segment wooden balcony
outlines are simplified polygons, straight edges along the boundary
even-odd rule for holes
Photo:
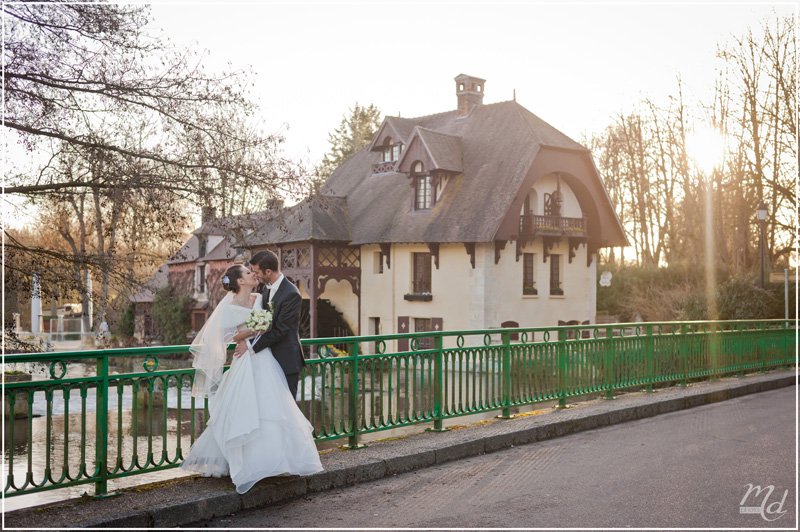
[[[578,237],[587,237],[585,218],[575,218],[555,216],[537,215],[520,215],[520,221],[519,234],[520,238],[533,238],[539,236]]]
[[[388,172],[393,172],[397,161],[382,161],[373,164],[373,174],[383,173]]]

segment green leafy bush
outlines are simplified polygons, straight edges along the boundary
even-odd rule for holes
[[[750,279],[738,277],[734,277],[720,284],[716,292],[718,314],[718,318],[723,320],[766,319],[769,314],[769,309],[772,304],[772,294],[766,290],[759,287]]]
[[[187,343],[187,335],[191,329],[191,312],[194,302],[192,298],[185,296],[178,297],[173,286],[167,286],[157,291],[153,304],[153,321],[164,345],[181,345]]]
[[[135,328],[135,304],[131,303],[126,308],[119,325],[118,330],[119,334],[126,338],[131,338],[134,336]]]
[[[633,321],[639,314],[645,321],[670,321],[684,319],[684,308],[689,300],[697,294],[703,294],[705,282],[705,273],[702,267],[697,265],[677,265],[662,267],[602,265],[598,267],[597,310],[617,316],[620,321]],[[611,286],[605,287],[599,285],[600,276],[605,271],[612,273]],[[718,277],[726,274],[722,271],[717,273]]]
[[[772,298],[768,312],[768,318],[781,319],[785,317],[785,288],[783,283],[768,283],[765,287],[768,292],[772,295]],[[796,293],[797,287],[795,282],[790,282],[788,293],[789,319],[796,319]]]

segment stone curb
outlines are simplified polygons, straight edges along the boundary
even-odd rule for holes
[[[550,439],[589,430],[718,402],[749,394],[796,385],[798,378],[796,374],[753,382],[735,383],[723,389],[714,390],[617,408],[596,414],[588,413],[571,418],[551,420],[525,427],[504,426],[509,428],[500,434],[480,435],[480,430],[470,429],[463,431],[464,435],[451,442],[426,440],[412,450],[396,449],[394,455],[381,458],[364,456],[353,464],[326,464],[326,471],[307,477],[278,477],[261,481],[243,496],[228,488],[151,506],[145,509],[130,510],[112,515],[94,517],[68,526],[91,528],[168,528],[196,523],[242,510],[255,508],[293,499],[307,494],[356,484],[451,461],[491,452],[514,446]],[[6,518],[26,511],[26,509],[7,513]]]

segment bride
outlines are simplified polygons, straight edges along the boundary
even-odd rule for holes
[[[227,269],[222,279],[223,288],[229,292],[216,308],[189,348],[195,357],[193,365],[196,369],[192,393],[194,397],[210,397],[209,408],[210,419],[205,430],[195,442],[181,466],[184,470],[206,476],[230,475],[238,493],[246,493],[259,479],[284,474],[309,475],[323,470],[312,435],[312,426],[299,409],[289,390],[283,371],[268,348],[256,353],[250,349],[242,356],[234,358],[229,371],[223,372],[227,346],[254,334],[244,324],[252,309],[261,309],[261,294],[250,293],[258,283],[255,274],[243,266],[235,265]]]

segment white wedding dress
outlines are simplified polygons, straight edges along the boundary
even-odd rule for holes
[[[312,434],[312,426],[302,413],[291,394],[281,367],[268,348],[257,353],[250,350],[240,357],[234,357],[230,369],[221,376],[216,393],[212,393],[209,403],[210,418],[205,430],[192,446],[181,466],[184,470],[206,476],[218,476],[230,475],[238,493],[245,493],[260,479],[283,474],[309,475],[323,470]],[[224,308],[217,308],[221,313],[217,320],[210,319],[207,325],[222,326],[223,349],[252,310],[229,302]],[[252,308],[261,308],[260,294]]]

